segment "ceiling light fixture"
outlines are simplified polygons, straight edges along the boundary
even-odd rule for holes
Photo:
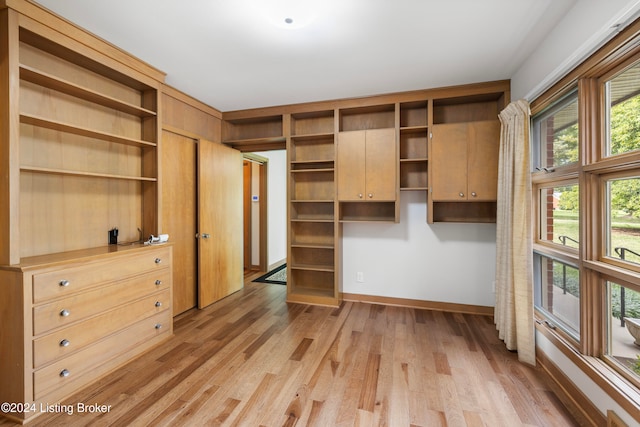
[[[275,26],[286,29],[298,29],[303,28],[309,25],[316,19],[319,8],[319,0],[273,0],[268,3],[267,15],[269,19]]]

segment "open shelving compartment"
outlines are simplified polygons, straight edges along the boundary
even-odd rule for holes
[[[145,79],[139,80],[22,27],[19,31],[19,153],[19,213],[20,259],[63,252],[107,246],[107,230],[117,226],[122,241],[139,241],[142,236],[156,233],[158,193],[157,148],[158,142],[157,85]]]
[[[223,121],[222,134],[223,143],[244,152],[251,151],[258,151],[268,149],[284,149],[286,146],[286,140],[283,130],[283,115],[273,115],[260,117],[242,118]]]
[[[339,302],[339,293],[336,277],[337,254],[335,249],[337,236],[335,205],[335,110],[326,110],[309,113],[295,113],[290,116],[290,135],[287,147],[289,170],[289,222],[288,276],[287,297],[288,301],[336,306]]]
[[[428,100],[418,101],[400,103],[400,127],[399,131],[400,159],[400,191],[411,190],[427,190],[428,174]]]

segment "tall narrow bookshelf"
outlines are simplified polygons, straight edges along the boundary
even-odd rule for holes
[[[336,306],[339,302],[339,292],[335,266],[338,264],[336,246],[337,237],[339,233],[336,222],[335,179],[335,155],[334,110],[292,114],[290,118],[291,129],[287,147],[289,183],[288,234],[288,284],[287,299],[291,302],[300,302]]]
[[[428,100],[419,100],[421,101],[406,102],[400,103],[399,108],[400,119],[399,127],[400,163],[400,191],[416,190],[427,191],[428,153]]]

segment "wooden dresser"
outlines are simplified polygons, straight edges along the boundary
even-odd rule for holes
[[[172,335],[172,248],[169,244],[154,246],[114,246],[25,258],[19,265],[0,267],[0,320],[4,333],[0,336],[2,351],[0,362],[0,374],[3,379],[0,389],[0,401],[35,404],[22,413],[10,413],[5,415],[18,420],[27,419],[40,413],[40,405],[51,405],[59,402],[83,387],[117,368]]]

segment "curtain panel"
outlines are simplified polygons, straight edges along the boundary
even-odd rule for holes
[[[529,139],[530,127],[530,109],[527,101],[520,100],[511,103],[500,113],[501,131],[498,183],[497,218],[496,288],[495,321],[499,336],[509,350],[517,350],[519,361],[535,366],[535,332],[533,316],[533,289],[531,200],[530,145]]]

